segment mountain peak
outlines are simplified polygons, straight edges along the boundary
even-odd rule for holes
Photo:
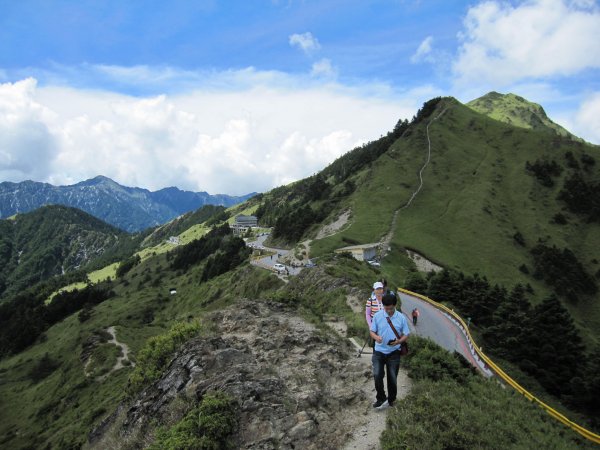
[[[575,136],[561,126],[552,121],[546,114],[543,108],[539,104],[529,101],[522,97],[512,93],[503,94],[493,91],[485,95],[466,104],[470,108],[493,119],[515,126],[522,128],[538,130],[545,129],[554,131],[557,135],[580,141],[582,140]]]
[[[73,186],[94,186],[101,185],[116,186],[123,187],[113,180],[103,175],[99,175],[95,177],[87,180],[79,182]]]

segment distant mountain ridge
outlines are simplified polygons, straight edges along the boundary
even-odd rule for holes
[[[222,194],[212,195],[205,192],[197,192],[183,191],[175,187],[168,187],[154,192],[141,188],[123,186],[104,176],[96,177],[70,186],[56,186],[46,183],[27,181],[18,183],[6,182],[0,183],[0,219],[9,217],[17,213],[25,213],[45,205],[58,204],[78,208],[112,225],[129,232],[133,232],[163,224],[182,214],[199,208],[205,205],[216,205],[228,207],[243,202],[257,193],[252,193],[242,196],[231,196]]]

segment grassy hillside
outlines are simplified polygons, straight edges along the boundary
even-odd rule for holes
[[[583,142],[583,140],[573,135],[565,129],[548,118],[543,108],[538,104],[528,101],[521,97],[511,93],[503,95],[496,92],[491,92],[485,95],[466,104],[466,105],[474,110],[494,119],[517,127],[538,130],[553,130],[557,135],[579,141]]]
[[[277,200],[299,198],[295,211],[318,210],[322,204],[328,205],[327,214],[310,225],[299,240],[310,238],[311,257],[322,257],[343,246],[387,241],[383,237],[390,232],[389,250],[382,261],[381,272],[393,286],[417,286],[428,289],[422,274],[419,284],[415,264],[406,257],[405,249],[412,249],[445,268],[468,276],[463,284],[456,282],[445,283],[437,298],[455,297],[451,307],[465,306],[465,311],[476,311],[468,304],[481,301],[482,310],[473,319],[473,327],[480,327],[482,346],[504,328],[499,317],[508,325],[533,332],[539,325],[532,314],[527,320],[517,320],[518,304],[538,306],[555,294],[573,318],[577,328],[565,331],[571,340],[565,344],[581,355],[573,369],[588,387],[583,388],[546,377],[539,382],[567,403],[595,415],[584,400],[588,392],[596,392],[597,378],[589,376],[596,364],[600,338],[600,296],[598,292],[600,268],[596,249],[600,247],[600,173],[598,147],[558,135],[554,129],[546,127],[530,128],[516,127],[481,114],[451,98],[445,98],[425,106],[404,132],[386,145],[387,149],[341,179],[333,175],[325,178],[330,168],[311,178],[271,192],[266,203],[268,214],[276,210]],[[543,356],[552,354],[551,347],[513,363],[520,367],[519,379],[524,379],[524,373],[535,374]],[[350,211],[350,220],[337,234],[317,240],[322,224],[332,222],[342,211]],[[319,190],[331,194],[314,200],[298,188],[317,183],[319,177],[326,179],[330,186],[321,186]],[[355,188],[346,196],[334,196],[344,180],[351,180]],[[518,285],[526,287],[515,292],[516,302],[509,308],[506,293]],[[409,201],[420,185],[419,171],[423,176],[423,186],[408,207]],[[560,374],[561,359],[553,370],[554,376]],[[565,319],[564,324],[571,328],[570,321]],[[581,348],[580,334],[586,347]],[[480,290],[479,285],[491,286]]]
[[[186,270],[172,269],[173,255],[163,253],[149,256],[121,277],[107,284],[114,294],[111,298],[69,315],[43,332],[34,344],[18,354],[0,360],[0,397],[3,401],[0,416],[0,448],[44,448],[47,444],[54,448],[78,448],[86,441],[87,433],[114,409],[127,395],[128,378],[136,361],[136,356],[148,338],[165,332],[175,323],[186,322],[192,318],[201,321],[205,312],[226,307],[239,297],[253,297],[283,283],[268,272],[245,265],[208,281],[202,281],[204,270],[208,264],[216,264],[214,259],[202,259]],[[128,345],[131,351],[129,364],[105,378],[97,378],[113,366],[117,357],[115,346],[106,344],[106,328],[116,326],[117,340]],[[207,333],[212,328],[209,323],[202,326]],[[177,288],[177,295],[170,295],[170,288]],[[86,364],[90,353],[94,358],[90,365]],[[2,309],[0,319],[6,313]]]
[[[383,262],[382,269],[395,282],[404,283],[414,267],[402,253],[405,248],[413,249],[445,267],[469,274],[477,273],[508,288],[518,283],[531,285],[539,299],[548,295],[553,288],[533,276],[535,262],[531,251],[539,242],[562,249],[570,249],[589,274],[594,277],[600,267],[595,250],[600,247],[600,225],[570,211],[565,203],[558,199],[567,179],[579,171],[569,166],[575,161],[600,158],[597,147],[557,136],[551,129],[529,130],[508,125],[480,114],[452,99],[444,99],[431,117],[435,117],[445,110],[444,114],[430,124],[431,160],[423,172],[424,185],[409,207],[399,211],[391,243],[392,251]],[[426,161],[428,146],[426,126],[424,122],[411,127],[410,133],[399,139],[371,165],[363,168],[352,176],[358,181],[356,191],[348,198],[343,200],[325,221],[331,220],[337,211],[347,209],[351,210],[351,224],[340,233],[311,243],[312,256],[325,254],[350,243],[378,242],[390,229],[393,213],[406,204],[419,184],[418,173]],[[580,295],[578,299],[562,298],[589,340],[596,342],[600,328],[600,302],[598,296]],[[554,162],[561,168],[561,174],[551,177],[553,186],[545,186],[526,166],[537,161]],[[583,175],[590,180],[600,180],[600,166],[580,164]],[[556,221],[557,214],[564,219],[564,224]]]
[[[367,296],[369,289],[364,289],[378,274],[373,268],[352,259],[325,257],[318,269],[308,271],[285,285],[271,273],[245,265],[204,283],[199,281],[203,268],[202,263],[184,272],[169,269],[170,261],[165,253],[149,257],[112,285],[115,296],[95,306],[88,319],[82,321],[78,314],[74,314],[50,328],[37,343],[19,354],[0,361],[0,396],[4,405],[21,405],[17,408],[3,407],[0,413],[0,445],[4,448],[72,448],[84,444],[90,431],[114,411],[119,403],[131,401],[128,381],[147,338],[159,335],[166,335],[173,324],[199,322],[201,335],[213,336],[213,326],[203,318],[209,313],[252,297],[296,307],[299,314],[322,327],[323,317],[332,314],[341,316],[357,331],[364,325],[362,314],[352,312],[344,300],[348,288],[359,289]],[[416,380],[434,373],[448,372],[442,379],[419,384],[412,397],[399,405],[411,420],[418,414],[426,423],[448,419],[437,414],[450,401],[462,405],[460,418],[448,433],[432,425],[427,432],[429,438],[451,446],[462,427],[465,431],[471,416],[467,405],[478,401],[478,392],[484,392],[496,408],[478,406],[476,424],[485,430],[501,418],[497,411],[518,411],[522,425],[517,432],[509,432],[508,425],[502,427],[502,442],[529,444],[533,433],[535,440],[559,448],[569,448],[578,437],[546,417],[521,397],[507,392],[499,386],[470,375],[460,362],[442,350],[425,343],[414,344],[410,365]],[[102,342],[102,337],[109,326],[116,326],[117,340],[128,345],[131,351],[131,364],[102,378],[117,357],[114,346]],[[393,421],[383,441],[385,448],[397,448],[406,438],[398,428],[400,421]],[[464,431],[464,439],[476,443],[488,437]],[[171,287],[177,287],[177,295],[171,296],[168,292]],[[441,367],[431,371],[428,365],[440,363]],[[87,354],[97,359],[87,366]],[[423,410],[426,400],[434,404]],[[452,394],[459,391],[461,403]],[[439,391],[445,393],[437,400]]]
[[[568,168],[565,154],[570,151],[578,161],[585,155],[599,157],[597,149],[571,140],[557,138],[549,131],[531,131],[514,128],[473,112],[467,107],[453,102],[444,115],[431,125],[432,158],[430,167],[426,170],[424,187],[411,206],[400,213],[393,241],[399,246],[414,248],[444,265],[467,273],[485,275],[491,281],[509,287],[519,283],[532,285],[540,299],[550,291],[548,286],[532,276],[534,263],[531,250],[538,242],[572,250],[591,276],[599,270],[595,249],[600,247],[600,226],[567,211],[564,203],[556,199],[573,170]],[[574,317],[590,338],[597,339],[600,328],[600,304],[598,296],[581,296],[579,300],[564,298]],[[526,164],[538,160],[554,161],[565,170],[554,178],[554,186],[545,187],[526,170]],[[398,154],[414,152],[417,142],[408,140],[398,147]],[[588,175],[592,180],[600,178],[598,167],[594,166]],[[566,218],[566,223],[560,224],[554,219],[558,213]],[[529,268],[530,274],[523,273],[520,269],[523,265]]]

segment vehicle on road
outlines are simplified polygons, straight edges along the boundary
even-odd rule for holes
[[[372,266],[376,267],[380,267],[380,263],[376,260],[369,260],[366,262]]]
[[[276,272],[281,273],[285,273],[287,269],[286,266],[280,263],[275,263],[273,267]]]

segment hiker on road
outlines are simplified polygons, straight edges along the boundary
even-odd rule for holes
[[[417,321],[420,314],[420,313],[417,308],[414,308],[412,311],[412,315],[413,325],[417,326]]]
[[[381,408],[387,406],[393,406],[397,395],[397,378],[400,362],[400,350],[402,342],[406,341],[410,332],[407,319],[402,313],[396,310],[397,298],[391,294],[385,294],[382,299],[383,309],[379,311],[373,316],[369,333],[375,342],[375,346],[372,358],[372,364],[376,393],[376,400],[373,404],[373,408]],[[385,390],[383,380],[387,375],[387,397]]]

